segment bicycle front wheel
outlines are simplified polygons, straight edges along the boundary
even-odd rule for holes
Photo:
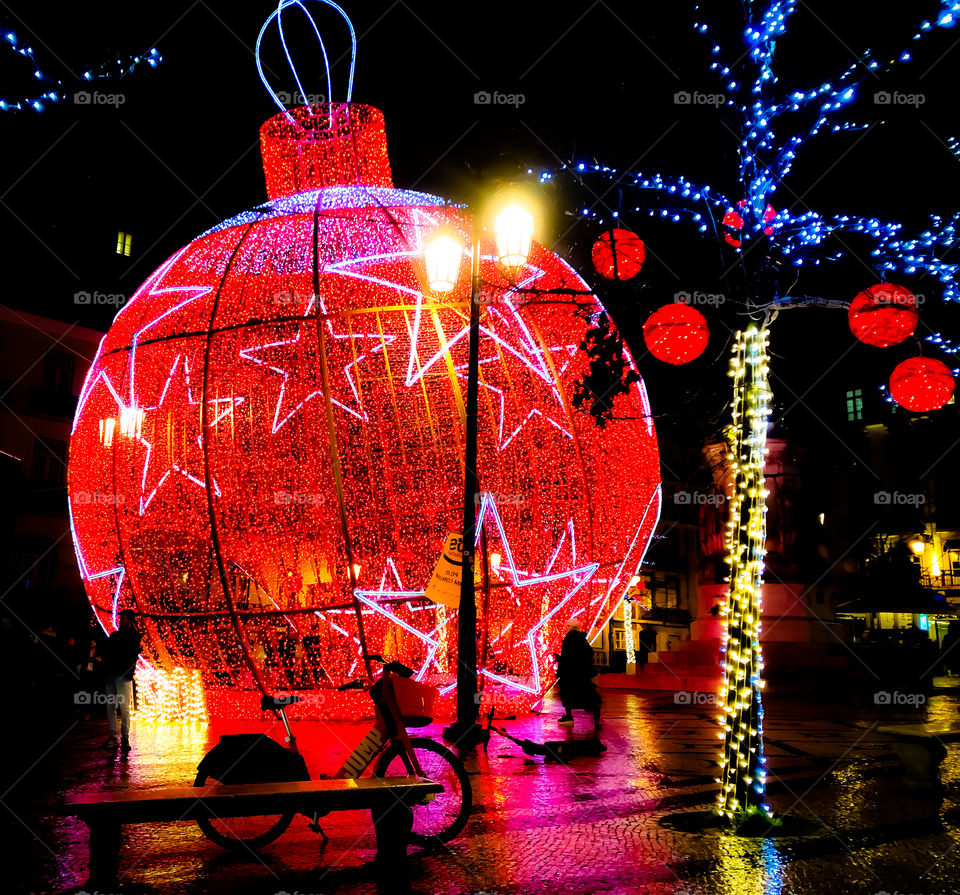
[[[446,747],[426,737],[413,737],[411,743],[420,767],[427,778],[443,786],[443,791],[424,804],[413,805],[413,825],[411,840],[414,844],[425,846],[449,842],[459,834],[465,827],[473,802],[471,783],[462,762]],[[416,772],[409,756],[400,741],[394,741],[377,763],[374,774],[379,777],[410,776]]]

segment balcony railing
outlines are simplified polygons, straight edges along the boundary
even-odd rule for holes
[[[939,576],[935,576],[928,574],[921,575],[921,583],[923,586],[935,589],[960,589],[960,571],[948,570],[944,570]]]
[[[642,611],[640,615],[642,620],[653,621],[659,621],[665,624],[682,626],[689,625],[692,619],[690,612],[684,609],[653,606]]]

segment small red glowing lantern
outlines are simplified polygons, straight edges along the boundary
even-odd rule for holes
[[[891,375],[889,385],[891,395],[898,404],[911,411],[924,412],[939,409],[949,402],[954,392],[954,380],[951,370],[940,360],[922,357],[913,357],[898,364]]]
[[[724,216],[722,220],[723,225],[733,231],[742,231],[744,224],[743,216],[736,210],[731,209]],[[740,247],[742,241],[737,233],[725,232],[724,236],[725,242],[734,247]],[[776,215],[776,211],[769,203],[765,210],[763,218],[764,224],[772,221]],[[742,209],[746,207],[747,202],[744,198],[737,203],[737,208]],[[765,235],[770,236],[773,232],[773,226],[763,228]]]
[[[643,242],[637,235],[626,229],[617,228],[604,232],[595,242],[592,249],[592,259],[595,269],[606,279],[626,280],[635,276],[641,269],[645,260],[645,247]]]
[[[851,331],[857,339],[872,346],[885,347],[900,343],[914,334],[919,316],[916,297],[907,289],[890,283],[883,282],[874,285],[859,293],[850,304],[848,318]]]
[[[684,303],[672,303],[659,308],[648,318],[643,327],[644,339],[648,349],[657,359],[671,364],[678,365],[689,362],[700,356],[706,347],[709,339],[709,329],[705,317],[696,309]]]

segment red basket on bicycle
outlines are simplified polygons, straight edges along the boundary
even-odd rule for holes
[[[395,700],[398,707],[404,723],[407,727],[422,727],[432,723],[435,706],[438,694],[437,688],[421,683],[409,678],[393,677],[392,681]]]

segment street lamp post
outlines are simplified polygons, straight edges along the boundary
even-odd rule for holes
[[[468,739],[478,717],[476,627],[477,615],[474,582],[474,565],[476,530],[476,503],[479,485],[477,471],[478,438],[477,433],[481,283],[480,278],[481,240],[480,227],[475,218],[471,257],[471,281],[467,397],[465,413],[465,434],[463,538],[460,603],[458,614],[457,681],[457,717],[452,732],[459,738]]]
[[[461,583],[458,618],[456,721],[444,732],[463,746],[477,742],[479,729],[476,723],[479,712],[476,696],[478,679],[476,626],[477,618],[474,578],[476,519],[479,489],[477,465],[478,443],[477,429],[479,373],[480,312],[482,291],[481,270],[482,228],[479,215],[474,215],[472,239],[467,397],[465,412],[465,436]],[[500,264],[514,271],[526,262],[532,238],[533,218],[521,205],[511,204],[496,215],[494,227]],[[428,278],[432,291],[439,294],[453,292],[465,248],[451,231],[442,228],[427,244],[425,254]]]

